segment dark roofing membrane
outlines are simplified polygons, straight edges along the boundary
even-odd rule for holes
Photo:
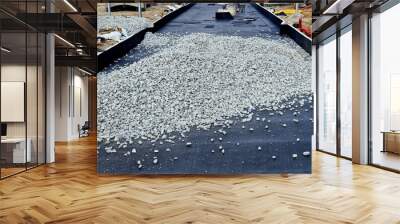
[[[117,153],[105,153],[103,141],[99,144],[100,148],[98,156],[98,172],[112,174],[237,174],[260,173],[311,173],[311,156],[303,156],[303,151],[311,151],[311,136],[313,132],[313,112],[312,103],[306,102],[304,106],[297,105],[301,113],[295,117],[292,110],[284,110],[282,115],[275,113],[271,116],[271,111],[254,111],[253,119],[249,122],[241,122],[241,118],[236,117],[230,118],[236,122],[230,129],[225,128],[226,136],[216,131],[221,127],[213,127],[209,130],[197,130],[193,128],[187,133],[184,141],[178,141],[174,144],[165,141],[160,145],[158,140],[154,146],[147,140],[141,146],[136,142],[125,149],[117,149]],[[216,10],[222,6],[217,4],[198,3],[161,28],[158,32],[167,33],[185,34],[202,32],[223,35],[233,35],[245,37],[258,36],[263,36],[267,38],[282,38],[279,34],[279,28],[256,10],[252,5],[246,3],[246,8],[243,14],[236,16],[234,20],[217,21],[214,19]],[[151,54],[135,55],[136,52],[134,48],[127,57],[121,58],[115,65],[104,70],[113,69],[138,60]],[[125,152],[134,148],[137,152],[124,157]],[[140,170],[137,165],[137,160],[143,160],[143,166]],[[221,144],[226,152],[222,154],[218,148]],[[153,165],[153,159],[156,155],[158,163]],[[186,142],[193,142],[191,147],[186,147]],[[298,123],[293,122],[293,119],[299,119]],[[223,138],[222,142],[218,141],[219,136]],[[283,123],[287,123],[287,127],[282,127]],[[159,149],[158,153],[154,153],[154,149]],[[292,154],[297,154],[297,158],[293,158]],[[260,145],[263,150],[256,150]],[[245,20],[251,18],[256,20],[250,21]],[[265,129],[265,124],[269,126],[268,130]],[[164,150],[170,148],[170,153]],[[252,127],[255,131],[248,131]],[[267,121],[262,121],[263,116]],[[261,118],[257,122],[256,117]],[[276,155],[276,159],[271,158]],[[211,142],[212,137],[215,141]]]

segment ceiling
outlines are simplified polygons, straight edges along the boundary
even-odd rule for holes
[[[2,45],[11,50],[7,55],[11,59],[24,58],[28,54],[28,58],[35,55],[38,50],[37,46],[30,42],[37,42],[35,38],[40,33],[49,32],[58,34],[55,40],[56,65],[61,64],[66,64],[75,66],[79,66],[92,72],[96,71],[96,33],[97,19],[96,12],[97,0],[92,0],[0,0],[0,27],[2,31]],[[82,64],[78,59],[82,58]]]

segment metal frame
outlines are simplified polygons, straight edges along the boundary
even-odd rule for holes
[[[45,110],[43,111],[44,115],[42,121],[44,124],[44,134],[43,138],[44,144],[42,147],[44,147],[43,163],[39,163],[39,67],[39,35],[40,31],[33,29],[27,24],[25,24],[25,31],[20,33],[25,35],[25,70],[24,101],[25,139],[25,151],[26,153],[28,147],[27,142],[28,128],[27,119],[28,115],[27,108],[27,98],[28,94],[27,92],[28,70],[28,33],[33,33],[29,31],[32,29],[34,36],[36,32],[36,57],[36,100],[37,98],[36,105],[37,103],[36,112],[36,137],[36,141],[37,145],[36,150],[36,161],[28,164],[33,166],[28,166],[27,157],[29,156],[25,153],[25,168],[22,170],[11,174],[3,177],[0,167],[0,180],[2,180],[24,172],[29,170],[40,166],[47,163],[47,120],[46,122],[47,114],[46,112],[47,104],[46,100],[47,96],[47,84],[46,80],[47,76],[47,41],[46,37],[47,33],[42,33],[44,34],[42,42],[44,49],[42,57],[44,61],[44,66],[42,70],[42,81],[44,84],[44,97],[42,106]],[[2,57],[0,53],[0,83],[1,81],[1,77]],[[0,32],[0,46],[1,44],[1,37],[3,32]],[[27,8],[27,4],[25,4],[25,11]],[[1,143],[0,145],[0,156],[1,154]],[[37,6],[37,12],[39,8],[37,3],[36,8]],[[38,3],[40,1],[35,1]],[[0,119],[1,121],[1,114]],[[47,6],[46,9],[47,12]]]
[[[340,158],[341,154],[341,106],[340,108],[341,100],[341,93],[340,89],[341,81],[341,68],[340,61],[341,63],[340,53],[341,39],[340,41],[341,33],[342,35],[340,28],[339,30],[337,26],[336,35],[336,153]]]

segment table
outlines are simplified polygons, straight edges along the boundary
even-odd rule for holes
[[[6,160],[10,160],[7,162],[14,163],[22,163],[31,162],[31,147],[32,143],[30,138],[24,139],[26,138],[4,138],[6,139],[1,139],[2,150],[1,154],[4,159],[3,154],[10,154],[7,152],[11,152],[12,156],[7,156]],[[25,149],[25,144],[27,143],[26,152]],[[11,159],[12,157],[12,161],[10,161]]]
[[[390,152],[398,154],[400,154],[400,131],[384,131],[380,133],[383,133],[383,148],[382,152]]]

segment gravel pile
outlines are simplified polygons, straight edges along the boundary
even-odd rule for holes
[[[232,123],[231,116],[239,116],[243,118],[243,122],[250,119],[254,110],[270,109],[280,111],[304,100],[310,100],[311,90],[311,57],[290,39],[286,38],[279,39],[256,37],[245,38],[236,36],[225,36],[201,33],[195,33],[182,36],[178,36],[170,34],[147,34],[145,39],[137,49],[136,54],[150,50],[152,54],[125,66],[116,67],[111,70],[98,74],[98,126],[100,139],[113,137],[129,139],[135,139],[139,138],[151,140],[164,139],[169,133],[176,132],[184,133],[192,128],[209,128],[212,124],[227,125]]]
[[[144,18],[143,17],[129,16],[98,16],[97,21],[97,32],[98,32],[102,30],[114,30],[118,28],[122,28],[126,30],[127,34],[130,35],[134,34],[148,27],[152,27],[152,24]]]

